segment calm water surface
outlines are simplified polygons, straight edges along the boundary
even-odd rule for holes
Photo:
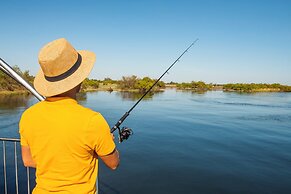
[[[121,155],[121,165],[117,171],[110,171],[104,165],[100,163],[99,180],[99,190],[101,194],[107,193],[120,194],[144,194],[155,193],[159,194],[218,193],[236,193],[240,194],[251,193],[258,194],[279,193],[291,193],[291,93],[265,93],[247,94],[216,92],[199,93],[185,92],[177,92],[173,90],[168,90],[158,93],[146,99],[133,111],[124,124],[134,129],[134,135],[124,143],[117,145]],[[95,92],[79,95],[80,103],[102,113],[111,126],[132,106],[139,96],[131,93],[109,92]],[[37,101],[33,97],[25,96],[0,96],[0,137],[18,137],[18,122],[22,112]],[[3,169],[0,169],[0,193],[3,193]],[[20,187],[25,191],[25,177],[20,176]],[[8,172],[13,170],[12,153],[8,154],[11,160]],[[2,148],[0,144],[0,165],[3,164]],[[20,174],[25,171],[25,169],[20,169]],[[7,177],[12,180],[13,175]],[[13,194],[13,188],[9,189]],[[9,184],[14,186],[14,182]]]

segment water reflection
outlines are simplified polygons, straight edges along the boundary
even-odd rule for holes
[[[235,91],[224,91],[222,92],[226,95],[234,95],[234,94],[238,96],[255,96],[259,94],[259,95],[263,94],[263,95],[267,94],[267,95],[270,93],[260,92],[249,92]]]
[[[117,92],[115,93],[117,96],[122,98],[122,100],[136,101],[137,100],[141,98],[144,94],[145,93],[133,92],[127,92],[123,91],[121,92]],[[143,99],[144,100],[152,100],[152,99],[154,95],[158,95],[164,92],[165,91],[159,91],[157,92],[151,92],[146,95]]]
[[[31,98],[31,95],[24,93],[26,94],[1,94],[0,97],[0,108],[7,109],[15,109],[21,107],[28,107],[30,98]]]
[[[205,95],[208,91],[203,90],[199,91],[191,90],[177,90],[177,91],[188,94],[197,95]]]

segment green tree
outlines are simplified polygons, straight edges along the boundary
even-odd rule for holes
[[[3,91],[12,91],[21,90],[25,90],[22,86],[13,79],[5,74],[4,72],[0,71],[0,90]],[[20,75],[23,79],[27,81],[31,84],[33,83],[34,77],[29,74],[29,71],[26,71],[22,72],[20,68],[17,66],[13,66],[14,71]]]
[[[133,75],[131,76],[124,76],[123,75],[122,80],[119,81],[119,87],[122,89],[135,89],[135,86],[137,82],[138,81],[137,76]]]
[[[135,87],[135,88],[140,90],[141,91],[145,91],[149,89],[154,83],[155,81],[148,77],[144,77],[143,79],[140,79],[136,82]]]
[[[87,78],[82,82],[81,91],[91,90],[98,89],[99,85],[99,81],[94,79],[89,79]]]

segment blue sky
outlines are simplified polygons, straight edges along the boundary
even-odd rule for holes
[[[165,77],[163,81],[173,81],[184,82],[201,80],[208,83],[251,82],[278,83],[291,85],[291,1],[275,0],[249,0],[236,1],[208,0],[193,1],[181,0],[111,1],[88,0],[80,1],[52,0],[48,1],[11,1],[1,1],[1,12],[0,57],[11,65],[17,65],[24,70],[28,70],[35,75],[39,68],[37,58],[39,49],[46,43],[58,38],[63,37],[70,41],[77,50],[90,50],[96,53],[98,59],[89,78],[101,79],[108,77],[119,79],[123,76],[131,75],[157,77],[169,66],[192,41],[199,38],[197,43]]]

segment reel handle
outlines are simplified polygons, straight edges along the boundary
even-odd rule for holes
[[[130,135],[134,134],[133,133],[132,129],[131,129],[127,127],[122,127],[122,128],[121,130],[118,126],[119,134],[119,143],[123,142],[123,141],[128,139]]]

